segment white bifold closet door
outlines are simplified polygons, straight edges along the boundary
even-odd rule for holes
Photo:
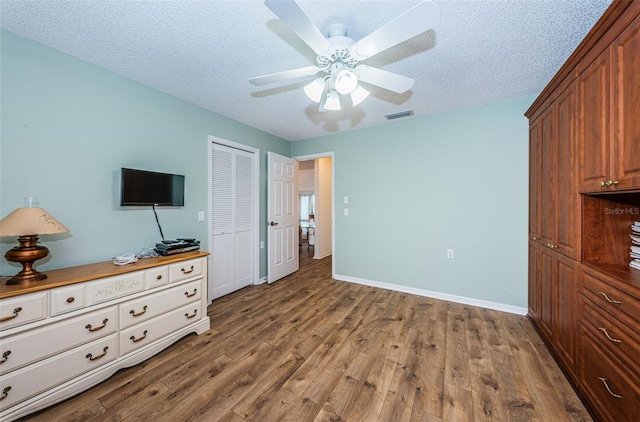
[[[211,277],[209,288],[209,300],[212,300],[252,284],[254,277],[254,244],[253,223],[254,219],[253,172],[253,153],[213,143],[212,148],[212,237],[211,241],[212,265],[210,269]]]

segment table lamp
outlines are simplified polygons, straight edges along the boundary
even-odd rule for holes
[[[70,232],[69,230],[43,209],[37,206],[18,208],[0,221],[0,237],[18,236],[19,245],[6,252],[5,257],[8,261],[21,263],[23,269],[16,275],[7,281],[6,285],[12,285],[33,283],[44,279],[48,276],[33,269],[34,262],[47,256],[49,252],[48,248],[37,245],[38,235]],[[28,204],[34,204],[33,198],[28,198]]]

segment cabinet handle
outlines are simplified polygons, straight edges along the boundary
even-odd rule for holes
[[[609,186],[606,184],[608,183],[604,181],[600,181],[599,186],[600,184],[600,188],[601,187]]]
[[[184,292],[186,293],[184,293],[187,298],[189,298],[195,296],[197,293],[197,288],[195,288],[193,293]]]
[[[606,329],[602,327],[597,328],[602,331],[610,341],[618,343],[621,343],[622,341],[618,339],[613,338],[611,337]]]
[[[142,337],[136,338],[135,336],[131,336],[130,339],[132,341],[135,343],[136,342],[138,342],[146,338],[147,334],[147,330],[146,329],[143,333]]]
[[[10,386],[8,386],[4,388],[2,392],[2,396],[0,397],[0,401],[4,399],[8,396],[8,392],[10,391],[12,387]]]
[[[91,353],[87,354],[86,357],[88,359],[91,361],[94,361],[99,359],[105,356],[108,349],[108,346],[105,346],[103,350],[103,353],[94,357]]]
[[[0,360],[0,365],[8,360],[8,357],[11,353],[11,351],[7,351],[2,354],[2,360]]]
[[[98,326],[94,328],[91,324],[88,324],[84,327],[91,332],[99,331],[100,330],[106,327],[107,321],[108,323],[108,318],[105,318],[102,322],[103,325],[102,326]]]
[[[618,399],[622,399],[622,396],[617,394],[613,393],[607,383],[607,380],[603,377],[599,377],[599,378],[605,386],[608,392],[614,397]]]
[[[603,296],[609,303],[616,304],[621,304],[621,302],[616,300],[613,300],[608,297],[606,293],[602,292],[599,292],[599,294]]]
[[[536,236],[533,236],[531,240],[536,241],[540,239]]]
[[[157,280],[161,280],[162,279],[162,275],[157,275]]]
[[[12,319],[17,317],[19,312],[23,311],[21,307],[16,307],[13,311],[13,315],[5,317],[0,318],[0,322],[4,322]]]
[[[188,319],[190,319],[194,318],[197,314],[197,308],[192,315],[190,315],[187,313],[185,313],[185,317]]]
[[[75,299],[74,297],[71,297],[67,298],[66,302],[68,303],[72,303],[76,300]]]
[[[183,274],[188,274],[193,272],[194,270],[194,266],[192,265],[189,270],[185,270],[183,267],[181,270]]]
[[[146,313],[147,309],[147,305],[145,305],[142,311],[136,313],[135,310],[131,310],[130,313],[133,317],[137,317],[142,315]]]

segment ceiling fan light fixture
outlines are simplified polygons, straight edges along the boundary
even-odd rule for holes
[[[370,94],[367,90],[362,87],[359,84],[351,94],[351,98],[353,106],[356,106],[366,99]]]
[[[322,78],[318,78],[313,81],[304,87],[305,94],[314,102],[319,103],[322,99],[322,95],[325,89],[325,80]]]
[[[347,95],[352,93],[356,89],[358,85],[358,78],[354,72],[350,70],[346,69],[341,69],[337,74],[335,80],[335,87],[338,93],[343,95]]]
[[[329,92],[328,91],[325,102],[322,106],[323,109],[327,110],[336,111],[340,111],[341,109],[340,101],[338,92],[337,92],[333,90]]]

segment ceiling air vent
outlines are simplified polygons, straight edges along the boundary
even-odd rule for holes
[[[410,110],[401,112],[397,113],[391,114],[385,116],[386,120],[390,121],[393,120],[408,117],[415,115],[414,114],[413,110]]]

